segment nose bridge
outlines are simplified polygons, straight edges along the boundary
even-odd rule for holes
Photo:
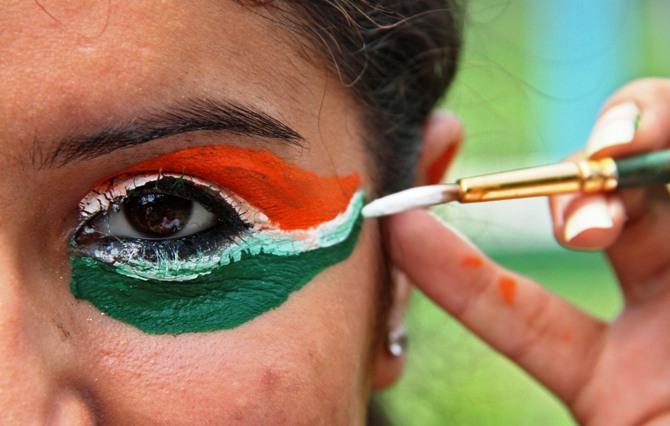
[[[31,306],[21,279],[20,266],[9,245],[0,235],[0,424],[26,424],[39,421],[44,412],[50,390],[50,385],[43,358],[37,351],[38,346],[34,339],[40,338],[30,331]]]
[[[46,286],[28,280],[39,280],[38,274],[26,269],[31,263],[21,259],[18,249],[12,249],[12,245],[0,227],[0,424],[45,424],[58,425],[81,424],[94,424],[94,412],[90,403],[83,393],[71,387],[68,378],[74,368],[70,347],[59,328],[57,319],[60,313],[53,308],[53,295],[42,293]]]

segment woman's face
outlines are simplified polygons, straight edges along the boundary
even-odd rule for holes
[[[117,424],[165,423],[186,424],[278,424],[355,423],[361,420],[370,387],[381,258],[375,225],[348,221],[358,213],[357,194],[370,189],[356,108],[349,93],[282,28],[260,9],[246,9],[231,1],[118,2],[44,0],[4,4],[0,27],[0,146],[0,422],[22,424],[49,420],[70,425],[98,421]]]

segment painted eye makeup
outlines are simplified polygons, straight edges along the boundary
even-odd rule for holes
[[[244,202],[194,177],[159,173],[113,179],[87,196],[79,205],[83,220],[72,241],[73,252],[99,261],[114,267],[115,271],[128,277],[146,280],[185,281],[209,273],[216,265],[226,263],[222,255],[233,246],[242,244],[242,239],[249,236],[252,222],[259,222],[241,207]]]
[[[99,218],[87,228],[88,233],[96,232],[106,235],[131,238],[140,238],[158,240],[184,237],[207,229],[215,225],[218,220],[234,222],[228,218],[237,216],[236,212],[230,212],[230,208],[220,208],[225,212],[221,220],[211,211],[220,209],[218,203],[203,203],[197,200],[207,193],[191,183],[185,178],[175,178],[159,176],[155,181],[147,183],[144,187],[136,189],[123,200],[114,204],[111,209]]]
[[[88,301],[110,316],[152,334],[174,334],[212,331],[236,327],[282,304],[292,292],[300,289],[323,270],[347,258],[353,250],[360,228],[360,213],[364,200],[357,176],[322,177],[290,164],[268,152],[224,146],[184,149],[126,169],[94,188],[80,203],[80,224],[71,238],[72,292],[75,297]]]

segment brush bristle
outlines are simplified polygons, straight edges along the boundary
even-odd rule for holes
[[[378,217],[390,215],[421,207],[426,207],[455,200],[458,195],[459,187],[456,185],[431,185],[413,188],[386,196],[373,201],[365,206],[362,211],[363,217],[368,218]]]

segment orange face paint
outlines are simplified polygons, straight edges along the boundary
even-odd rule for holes
[[[512,306],[516,303],[517,283],[514,278],[507,276],[502,276],[498,281],[498,289],[501,296],[504,302],[508,305]]]
[[[128,168],[115,175],[157,172],[183,174],[207,180],[220,187],[230,190],[261,211],[282,230],[306,229],[333,219],[347,208],[353,195],[359,189],[360,181],[356,174],[343,177],[323,177],[295,166],[266,151],[256,151],[239,147],[221,145],[215,146],[189,148],[152,159]]]
[[[427,178],[428,184],[437,184],[441,182],[447,169],[453,160],[457,151],[458,145],[452,145],[437,158],[429,167],[427,171]]]

